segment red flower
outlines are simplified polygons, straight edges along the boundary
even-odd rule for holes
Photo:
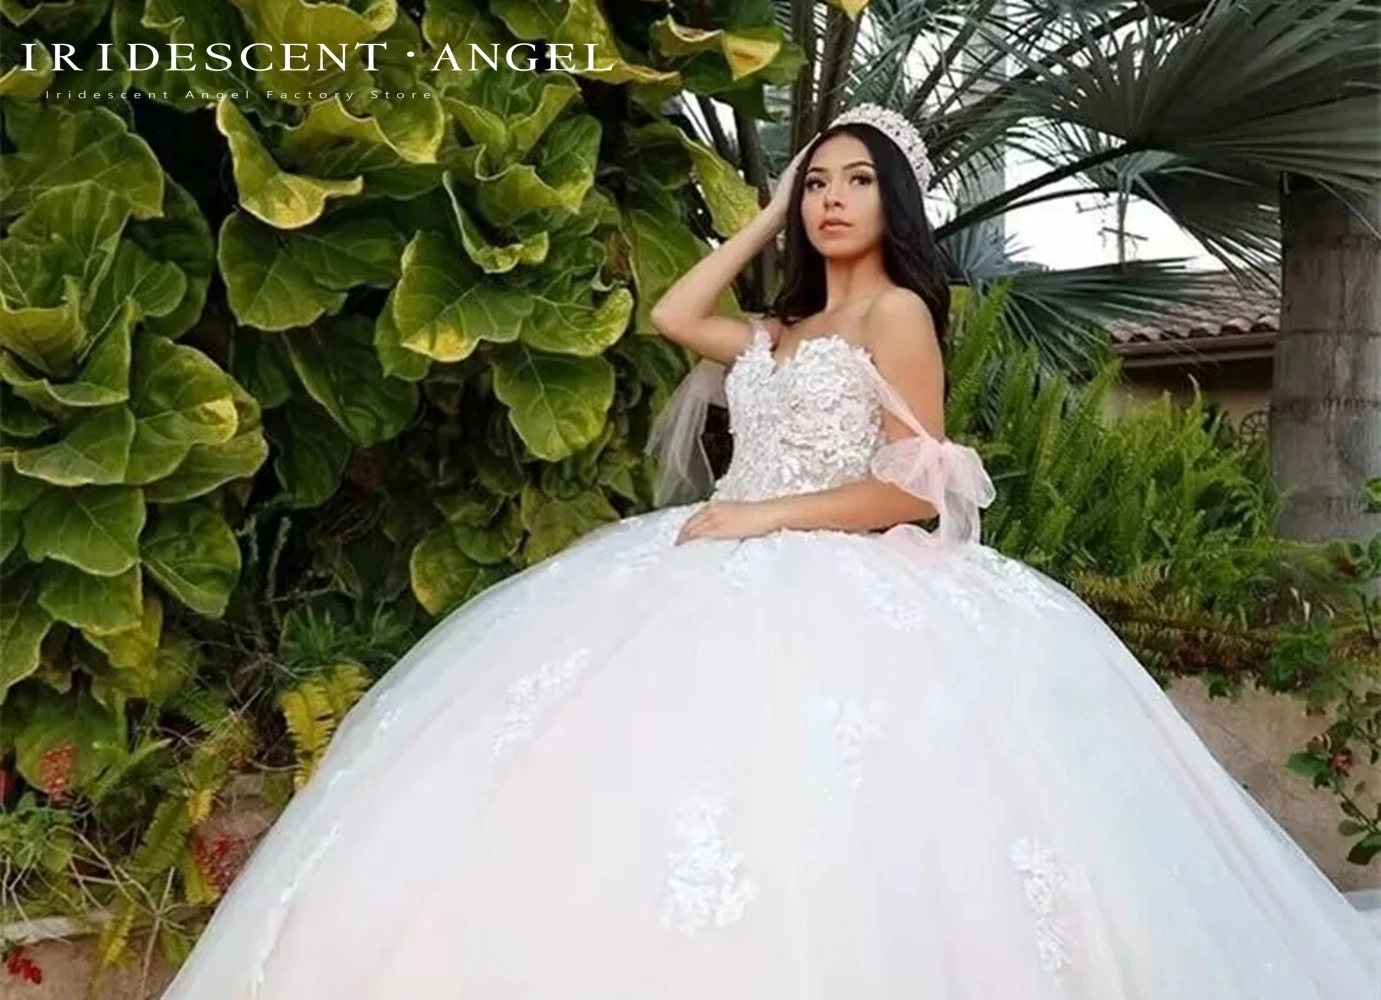
[[[61,802],[67,795],[75,767],[77,750],[75,743],[68,742],[44,751],[40,759],[40,788],[54,801]]]
[[[5,958],[5,964],[8,974],[15,977],[36,985],[42,984],[43,978],[43,971],[28,954],[24,946],[20,945],[15,947],[8,952]]]
[[[12,785],[12,775],[6,768],[0,768],[0,805],[8,798]]]
[[[1350,774],[1354,763],[1352,753],[1346,750],[1340,750],[1330,755],[1328,759],[1328,765],[1330,769],[1345,775]]]
[[[246,854],[244,842],[239,838],[218,834],[209,840],[199,832],[192,837],[192,852],[198,870],[219,892],[224,893],[233,881],[243,864]]]

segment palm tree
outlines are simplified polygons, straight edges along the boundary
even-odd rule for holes
[[[765,191],[768,168],[779,165],[842,106],[865,99],[903,111],[924,132],[937,168],[938,193],[947,213],[937,228],[958,282],[980,287],[999,278],[1012,282],[1010,322],[1016,335],[1036,344],[1051,369],[1077,369],[1106,348],[1105,324],[1117,318],[1154,313],[1207,291],[1183,260],[1146,260],[1068,270],[1041,269],[1023,261],[993,222],[1024,206],[1097,192],[1117,198],[1137,197],[1159,208],[1243,283],[1283,284],[1284,315],[1276,358],[1273,415],[1276,474],[1283,487],[1301,489],[1281,527],[1300,537],[1356,536],[1376,520],[1362,511],[1361,483],[1381,469],[1381,279],[1377,279],[1381,150],[1378,146],[1377,33],[1381,9],[1374,0],[834,0],[775,0],[775,21],[800,50],[801,69],[793,82],[768,93],[765,106],[782,108],[779,122],[764,122],[737,108],[735,137],[719,136],[719,146],[736,149],[747,179]],[[987,180],[1008,152],[1023,153],[1041,166],[1033,179],[995,191]],[[697,3],[682,16],[710,15],[715,28],[752,3]]]

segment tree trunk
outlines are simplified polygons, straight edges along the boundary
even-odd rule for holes
[[[1302,178],[1292,177],[1282,198],[1283,274],[1281,327],[1275,350],[1270,422],[1272,466],[1276,480],[1289,494],[1277,528],[1284,536],[1311,541],[1340,538],[1364,539],[1381,530],[1381,515],[1366,513],[1363,491],[1367,479],[1381,476],[1381,238],[1381,186],[1346,196],[1351,207],[1329,191]]]

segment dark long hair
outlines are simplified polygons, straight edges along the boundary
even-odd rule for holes
[[[945,262],[926,215],[923,197],[908,159],[890,139],[869,124],[849,123],[824,130],[813,143],[793,181],[785,244],[785,281],[772,307],[772,313],[786,322],[794,322],[825,309],[826,291],[824,258],[810,242],[799,212],[810,157],[821,142],[842,131],[852,134],[867,146],[875,167],[883,218],[883,263],[888,276],[895,284],[915,291],[928,306],[940,345],[944,347],[950,304],[950,289]]]

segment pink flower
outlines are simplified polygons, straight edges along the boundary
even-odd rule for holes
[[[1352,753],[1346,750],[1341,750],[1331,754],[1328,760],[1328,765],[1330,769],[1345,775],[1350,774],[1354,763]]]

